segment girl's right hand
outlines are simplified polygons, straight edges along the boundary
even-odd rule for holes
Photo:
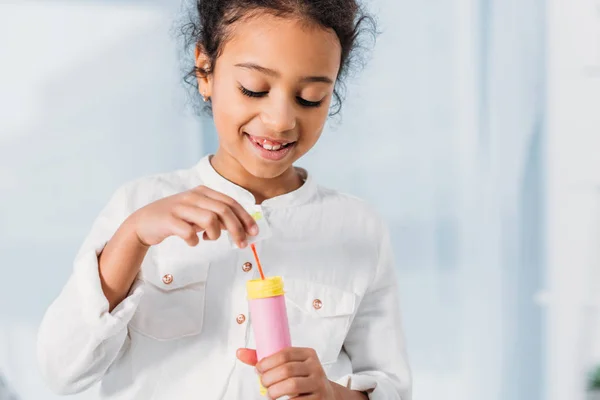
[[[140,242],[146,246],[152,246],[160,243],[169,236],[178,236],[187,242],[189,246],[196,246],[199,242],[198,232],[203,232],[203,240],[216,240],[220,237],[222,229],[228,230],[238,247],[243,248],[247,247],[247,235],[258,235],[258,227],[252,217],[240,204],[230,197],[204,186],[199,186],[190,190],[158,200],[140,209],[132,214],[131,218],[135,232]]]

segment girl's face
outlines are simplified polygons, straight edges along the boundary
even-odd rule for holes
[[[209,77],[199,79],[201,93],[211,97],[214,120],[218,132],[220,145],[218,152],[224,152],[223,156],[237,161],[245,171],[258,178],[274,178],[280,176],[291,167],[293,163],[312,148],[320,136],[327,118],[335,82],[340,65],[341,47],[336,33],[298,20],[281,18],[264,13],[237,21]],[[201,67],[206,59],[200,53],[196,61]]]

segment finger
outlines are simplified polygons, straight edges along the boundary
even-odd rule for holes
[[[238,217],[233,211],[229,205],[205,195],[204,193],[188,192],[183,200],[187,205],[214,212],[218,216],[222,228],[229,231],[233,240],[241,249],[247,246],[246,238],[246,232],[244,227]]]
[[[311,394],[317,391],[318,385],[315,379],[304,377],[294,377],[275,384],[267,388],[268,396],[273,399],[277,399],[284,396],[296,397],[302,395]]]
[[[217,240],[221,234],[221,226],[220,221],[217,215],[211,211],[185,204],[180,204],[173,209],[173,214],[178,217],[191,224],[193,224],[201,228],[205,231],[204,237],[213,240]]]
[[[257,369],[259,373],[263,374],[272,369],[284,364],[292,362],[300,361],[304,361],[310,358],[311,354],[312,349],[289,347],[271,356],[267,357],[260,361],[257,365]]]
[[[204,230],[203,235],[203,240],[216,240],[220,237],[222,229],[223,230],[225,229],[222,227],[219,228],[218,233],[216,232],[214,232],[214,234],[213,238],[209,237],[209,235],[206,230]]]
[[[184,240],[187,244],[191,246],[195,246],[199,243],[199,239],[196,230],[188,223],[174,216],[171,221],[171,230],[174,235],[178,236]]]
[[[209,197],[202,197],[197,200],[196,206],[213,212],[218,215],[219,219],[225,227],[225,229],[229,231],[234,242],[243,248],[247,238],[247,233],[239,218],[229,205]]]
[[[268,388],[276,383],[281,382],[287,379],[295,377],[307,377],[310,375],[310,371],[308,365],[302,362],[291,362],[279,366],[268,371],[262,375],[261,380],[264,387]]]
[[[251,366],[255,366],[258,363],[256,350],[244,348],[241,348],[237,350],[236,355],[239,360],[244,363]]]
[[[199,208],[208,211],[212,211],[202,206],[202,202],[208,198],[202,194],[197,193],[192,191],[182,193],[182,198],[178,199],[180,200],[175,207],[183,206],[187,206],[195,208]],[[221,230],[226,230],[225,225],[219,220]],[[204,230],[204,227],[193,224],[201,230]]]
[[[200,210],[204,217],[204,224],[205,232],[204,232],[209,240],[217,240],[221,235],[221,231],[222,231],[220,222],[218,217],[215,213],[208,211]]]
[[[203,232],[204,230],[205,229],[193,223],[192,226],[193,230],[194,228],[196,232]]]
[[[237,201],[230,197],[222,193],[218,192],[206,187],[199,187],[198,190],[204,195],[218,201],[223,203],[229,206],[236,215],[244,227],[246,232],[252,236],[256,236],[258,233],[258,227],[254,219]]]

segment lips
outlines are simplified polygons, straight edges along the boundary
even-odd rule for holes
[[[279,161],[284,159],[288,155],[295,145],[297,141],[287,141],[271,138],[261,137],[255,136],[245,133],[245,137],[247,138],[249,143],[256,154],[263,159],[271,161]]]
[[[296,142],[290,141],[276,140],[271,138],[259,137],[247,134],[250,140],[256,144],[269,151],[278,151],[287,147]]]

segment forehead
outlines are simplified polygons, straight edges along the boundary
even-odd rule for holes
[[[251,62],[277,71],[284,75],[326,75],[335,80],[340,66],[341,56],[341,46],[335,32],[296,18],[287,18],[274,16],[264,12],[240,19],[232,25],[228,39],[223,48],[219,61],[233,64]]]

